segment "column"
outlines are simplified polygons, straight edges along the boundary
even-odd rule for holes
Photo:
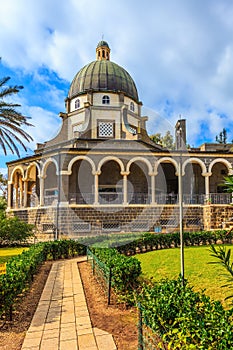
[[[40,175],[38,175],[38,177],[40,181],[40,199],[39,204],[40,206],[44,206],[44,179],[46,178]]]
[[[205,200],[207,203],[210,199],[209,186],[209,179],[212,174],[212,173],[205,172],[207,173],[202,173],[202,176],[206,177],[205,178]]]
[[[18,180],[17,183],[14,185],[15,189],[15,208],[18,209],[19,207],[19,189]]]
[[[69,174],[68,176],[65,172],[61,172],[60,177],[60,179],[58,177],[58,189],[60,189],[60,204],[61,206],[65,206],[68,205],[69,201]],[[60,180],[60,185],[59,186],[59,182]]]
[[[151,203],[149,204],[153,205],[156,204],[155,199],[155,175],[157,174],[153,173],[149,173],[149,175],[151,178]]]
[[[8,181],[8,191],[7,195],[8,209],[12,208],[12,191],[13,193],[12,188],[12,182],[10,181]]]
[[[127,183],[127,177],[129,174],[129,172],[121,172],[121,174],[123,177],[123,203],[121,203],[125,206],[128,205],[128,198]]]
[[[23,207],[27,207],[28,197],[28,182],[25,178],[24,180],[24,184],[23,182],[24,186],[24,195],[23,199],[24,199]]]
[[[19,186],[20,193],[19,195],[20,201],[20,206],[19,204],[20,208],[22,208],[24,203],[22,202],[24,202],[23,199],[24,198],[23,195],[23,180],[21,176]]]
[[[99,178],[98,178],[101,173],[100,171],[96,172],[93,172],[94,178],[94,205],[99,205],[99,201],[98,186]]]

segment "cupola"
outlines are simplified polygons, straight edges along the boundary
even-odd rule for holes
[[[96,49],[96,59],[99,60],[110,60],[110,50],[109,46],[107,42],[102,40],[102,41],[99,42]]]

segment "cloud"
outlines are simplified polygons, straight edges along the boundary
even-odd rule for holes
[[[25,89],[26,106],[40,129],[40,121],[55,120],[55,116],[60,110],[64,110],[64,98],[68,92],[69,84],[79,69],[85,64],[95,59],[95,46],[102,36],[109,42],[111,49],[111,59],[129,71],[136,83],[140,98],[145,105],[154,111],[148,124],[153,133],[159,127],[157,121],[153,124],[155,113],[173,125],[180,116],[187,118],[188,142],[195,145],[204,142],[204,138],[214,141],[215,137],[224,127],[228,128],[229,139],[233,139],[232,121],[233,49],[233,3],[229,0],[204,0],[176,0],[118,1],[68,0],[64,1],[48,0],[37,1],[33,0],[12,0],[1,4],[0,21],[1,25],[0,38],[0,51],[4,64],[13,70],[21,71],[24,77],[31,76]],[[44,131],[36,131],[35,136],[41,138]],[[37,91],[30,99],[28,95]]]

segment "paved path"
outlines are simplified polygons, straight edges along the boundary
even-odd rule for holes
[[[37,309],[32,320],[30,327],[27,332],[21,350],[103,350],[113,350],[117,349],[111,334],[97,328],[92,328],[91,322],[86,302],[83,288],[77,264],[80,258],[54,262],[49,275],[38,305]]]

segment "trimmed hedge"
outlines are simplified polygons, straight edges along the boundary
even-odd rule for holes
[[[111,248],[112,249],[106,248],[91,248],[91,250],[97,257],[97,258],[112,270],[112,282],[113,288],[117,291],[121,293],[127,293],[131,292],[138,287],[139,281],[138,283],[138,278],[141,273],[141,266],[140,262],[136,259],[132,257],[127,257],[121,254],[115,249]]]
[[[162,234],[154,233],[144,233],[141,238],[135,240],[122,246],[117,247],[117,250],[121,253],[127,255],[133,255],[137,253],[141,253],[153,250],[162,249],[166,248],[179,247],[180,243],[180,235],[178,231],[173,233],[166,233]],[[230,232],[228,235],[226,230],[219,230],[215,231],[211,231],[189,232],[184,232],[183,235],[184,246],[194,246],[212,244],[216,244],[219,240],[223,243],[231,243],[233,236],[233,232]]]
[[[17,300],[22,293],[29,288],[34,276],[38,269],[45,260],[50,259],[57,260],[57,259],[73,257],[76,255],[84,255],[86,251],[86,247],[73,240],[62,240],[56,241],[35,244],[21,254],[8,260],[7,265],[6,274],[0,276],[0,318],[4,314],[8,316],[12,319],[12,309]]]

